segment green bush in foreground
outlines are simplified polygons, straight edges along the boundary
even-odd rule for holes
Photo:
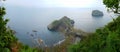
[[[4,7],[0,6],[0,52],[42,52],[37,50],[39,49],[31,48],[29,46],[23,45],[20,43],[18,41],[14,34],[15,32],[8,27],[7,28],[7,23],[9,20],[8,19],[4,19],[4,15],[6,14],[5,9]],[[0,2],[1,2],[1,1],[0,0]],[[20,44],[21,44],[21,45],[20,46]]]
[[[82,39],[78,44],[69,46],[69,47],[68,51],[71,52],[120,52],[120,17],[116,18],[118,19],[113,19],[113,22],[111,22],[103,28],[101,29],[97,29],[95,33],[93,35],[89,35],[88,37]]]
[[[5,12],[5,8],[4,7],[0,7],[0,49],[1,51],[5,49],[3,48],[9,48],[10,50],[10,45],[12,42],[16,42],[17,40],[15,36],[14,35],[13,29],[12,31],[11,29],[7,27],[7,22],[10,20],[6,19],[3,18],[6,13]]]

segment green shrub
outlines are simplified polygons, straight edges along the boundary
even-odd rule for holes
[[[4,7],[0,7],[0,46],[1,50],[3,48],[10,48],[10,44],[13,42],[16,42],[17,40],[17,39],[14,35],[13,30],[11,30],[11,29],[7,27],[7,22],[10,20],[6,19],[3,18],[6,12],[5,13],[5,8]]]
[[[111,22],[103,28],[99,29],[97,29],[95,33],[92,35],[90,35],[86,38],[84,38],[80,41],[81,42],[76,45],[73,45],[69,46],[68,51],[71,52],[120,52],[120,17],[117,18],[112,20],[114,21],[112,22]]]

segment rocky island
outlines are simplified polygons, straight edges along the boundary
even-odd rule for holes
[[[47,26],[47,27],[49,31],[53,31],[62,32],[64,34],[65,38],[66,39],[62,39],[64,40],[57,42],[59,43],[54,44],[55,47],[66,46],[67,45],[74,44],[78,44],[76,43],[80,42],[81,39],[88,35],[89,34],[79,29],[75,29],[74,26],[74,22],[75,24],[74,20],[72,20],[66,16],[62,17],[61,19],[53,21],[52,23]]]
[[[85,36],[86,32],[85,32],[81,30],[76,29],[74,28],[74,24],[75,22],[66,16],[62,17],[60,20],[56,20],[52,22],[52,23],[47,26],[48,30],[52,31],[56,31],[61,32],[66,34],[64,35],[71,35],[77,37]],[[84,35],[83,36],[83,34],[84,34]]]
[[[60,20],[56,20],[52,22],[52,23],[47,26],[48,30],[53,31],[61,31],[65,30],[66,31],[70,30],[71,27],[73,27],[75,22],[66,16],[62,17]]]
[[[93,10],[92,12],[92,16],[95,17],[102,17],[103,16],[103,12],[98,10]]]

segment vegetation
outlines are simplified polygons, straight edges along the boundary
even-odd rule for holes
[[[85,36],[78,44],[69,46],[68,48],[68,52],[120,52],[120,16],[119,16],[115,19],[113,19],[113,21],[109,23],[109,24],[104,27],[100,29],[97,29],[96,32],[91,35]],[[120,14],[119,11],[120,4],[119,6],[120,2],[120,0],[103,0],[103,3],[107,6],[105,7],[109,7],[107,8],[113,11],[112,12]]]
[[[11,46],[10,48],[11,43],[18,41],[17,40],[15,36],[14,37],[14,33],[13,30],[12,30],[6,26],[8,21],[10,20],[6,19],[3,18],[5,14],[6,14],[5,9],[4,7],[0,7],[0,51],[3,52],[5,51],[3,50],[10,50]]]
[[[108,9],[110,9],[115,13],[119,13],[120,15],[119,10],[120,6],[119,3],[120,5],[120,0],[103,0],[104,5],[105,4]]]
[[[52,30],[56,30],[60,24],[61,23],[57,20],[56,19],[53,23],[48,26],[48,29],[54,31]]]
[[[74,21],[70,19],[66,16],[65,16],[59,20],[57,20],[53,21],[49,26],[48,24],[48,30],[55,31],[61,31],[67,29],[71,29],[69,28],[73,27],[74,23]]]
[[[0,52],[43,52],[41,50],[33,48],[28,47],[30,46],[24,45],[22,43],[18,42],[18,41],[14,34],[14,31],[10,29],[7,25],[7,23],[9,20],[8,19],[4,19],[4,15],[6,14],[5,9],[4,7],[0,6]],[[1,0],[0,1],[1,3]]]
[[[103,28],[101,29],[97,29],[95,33],[92,35],[86,36],[83,40],[82,38],[81,42],[75,45],[71,45],[69,48],[69,52],[120,52],[120,15],[117,19],[113,19],[113,22],[110,23]]]

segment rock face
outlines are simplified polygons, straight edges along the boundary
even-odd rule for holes
[[[92,12],[92,16],[95,17],[102,17],[104,15],[103,12],[102,12],[98,10],[93,10]]]
[[[53,31],[59,31],[64,30],[68,30],[72,27],[74,26],[74,21],[69,18],[66,16],[65,16],[59,20],[56,20],[52,22],[52,23],[47,26],[48,30]]]

